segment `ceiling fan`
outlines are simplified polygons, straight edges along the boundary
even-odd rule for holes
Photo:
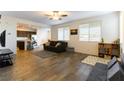
[[[68,13],[66,12],[56,11],[52,11],[50,12],[46,12],[45,15],[46,17],[47,15],[49,19],[52,20],[62,20],[63,17],[67,17],[68,15]]]

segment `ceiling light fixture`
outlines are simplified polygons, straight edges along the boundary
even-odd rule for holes
[[[68,15],[68,13],[66,12],[57,11],[53,11],[51,12],[47,12],[46,11],[45,16],[49,16],[47,17],[51,20],[62,20],[63,17],[67,17]]]

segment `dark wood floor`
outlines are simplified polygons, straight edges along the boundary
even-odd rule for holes
[[[67,80],[65,81],[70,80],[74,81],[79,80],[86,80],[88,76],[92,69],[92,66],[88,66],[87,64],[82,64],[81,62],[82,58],[83,60],[86,56],[88,56],[80,53],[73,53],[67,52],[59,54],[56,56],[51,57],[47,58],[41,58],[32,54],[31,52],[19,51],[16,56],[16,58],[13,66],[6,67],[4,68],[0,68],[0,80],[6,81],[9,80],[35,80],[39,81],[44,80]]]

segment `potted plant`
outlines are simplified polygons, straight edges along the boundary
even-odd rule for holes
[[[104,40],[102,36],[101,41],[103,44],[104,42]]]

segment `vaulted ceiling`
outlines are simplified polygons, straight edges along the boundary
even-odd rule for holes
[[[102,15],[110,13],[112,13],[112,11],[65,11],[68,12],[69,15],[66,17],[65,17],[61,20],[49,20],[48,17],[43,14],[44,11],[0,11],[1,16],[2,15],[11,16],[13,17],[25,19],[40,23],[43,23],[49,25],[55,25],[60,24],[71,21],[85,18],[96,16]]]

